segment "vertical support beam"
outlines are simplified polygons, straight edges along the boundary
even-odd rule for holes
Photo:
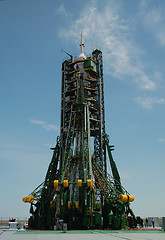
[[[87,129],[86,129],[85,133],[87,136],[87,154],[86,152],[87,156],[88,168],[89,168],[88,175],[89,180],[92,176],[92,168],[91,155],[91,151],[90,136],[90,129],[89,114],[89,106],[87,105],[86,107],[85,105],[86,117],[85,121]]]

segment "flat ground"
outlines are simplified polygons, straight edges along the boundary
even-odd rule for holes
[[[42,239],[49,240],[123,240],[165,240],[165,232],[161,231],[162,230],[148,231],[123,231],[103,230],[99,230],[77,231],[66,231],[68,232],[64,233],[61,231],[24,231],[0,230],[0,239],[5,240],[44,240]]]

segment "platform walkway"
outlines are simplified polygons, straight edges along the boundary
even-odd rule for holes
[[[0,239],[5,240],[44,240],[42,239],[49,240],[101,240],[132,240],[165,240],[165,232],[161,231],[162,230],[146,231],[129,231],[99,230],[77,231],[66,231],[68,232],[64,233],[61,231],[23,231],[1,230],[0,233]]]

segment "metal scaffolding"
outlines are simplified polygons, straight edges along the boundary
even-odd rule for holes
[[[136,227],[136,219],[130,207],[130,203],[135,199],[122,186],[118,170],[111,153],[113,147],[109,145],[109,138],[105,131],[104,85],[103,78],[103,67],[102,52],[97,49],[92,52],[91,57],[86,57],[83,51],[84,43],[81,35],[80,53],[79,57],[73,61],[72,55],[67,54],[71,57],[62,63],[61,98],[61,124],[60,137],[58,137],[56,146],[53,149],[53,156],[46,175],[45,181],[28,196],[22,199],[25,202],[31,202],[30,212],[32,215],[29,220],[29,227],[36,229],[53,229],[55,225],[57,229],[61,229],[63,223],[67,223],[68,229],[108,228],[119,229],[127,227]],[[112,172],[112,177],[107,171],[108,159],[110,164]]]

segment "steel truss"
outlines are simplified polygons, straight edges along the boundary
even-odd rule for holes
[[[29,227],[36,229],[53,229],[55,224],[60,230],[63,222],[67,223],[69,229],[108,228],[120,229],[131,225],[136,227],[136,219],[129,205],[131,201],[135,198],[127,192],[121,184],[120,176],[112,156],[112,146],[109,145],[109,139],[105,131],[104,87],[103,76],[103,69],[102,52],[96,49],[88,59],[82,53],[74,62],[72,58],[63,62],[62,67],[61,100],[61,125],[60,136],[57,140],[57,144],[53,150],[53,156],[46,175],[45,181],[28,196],[23,199],[24,202],[31,202],[31,207],[30,211],[32,215],[29,220]],[[112,177],[107,171],[107,154],[112,172]]]

